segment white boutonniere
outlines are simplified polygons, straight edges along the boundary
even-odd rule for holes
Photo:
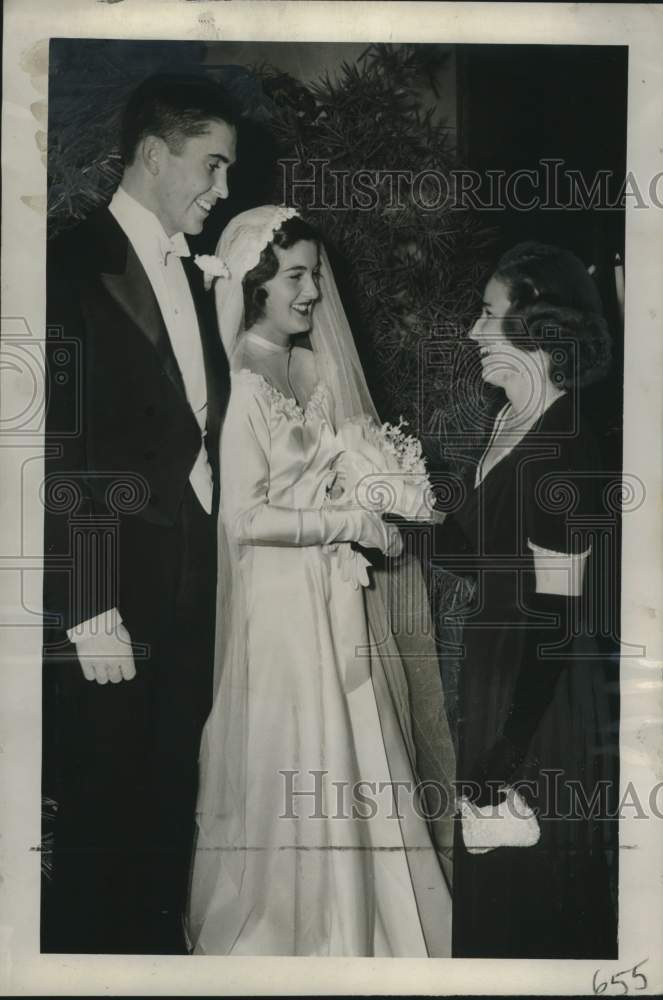
[[[230,279],[231,273],[225,261],[221,258],[215,255],[195,255],[194,262],[204,272],[204,286],[206,290],[210,289],[213,283],[217,278]]]

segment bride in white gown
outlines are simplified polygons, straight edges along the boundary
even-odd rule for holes
[[[410,562],[407,573],[376,573],[367,587],[366,559],[353,544],[398,557],[402,546],[399,532],[374,513],[329,501],[339,449],[336,428],[344,418],[374,411],[324,249],[294,210],[266,206],[240,214],[226,227],[217,250],[230,272],[215,283],[220,329],[231,360],[232,391],[221,442],[221,548],[217,635],[217,691],[202,743],[198,820],[187,928],[192,949],[198,954],[249,955],[450,956],[451,940],[450,863],[434,845],[421,803],[413,795],[417,761],[448,790],[455,767],[431,642],[407,629],[407,663],[390,629],[385,608],[400,579],[421,580]],[[452,843],[449,815],[435,823],[437,848]],[[291,345],[294,335],[309,332],[312,350]],[[421,718],[411,715],[412,704],[422,706]]]

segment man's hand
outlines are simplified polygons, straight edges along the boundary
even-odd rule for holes
[[[95,681],[100,684],[113,683],[132,680],[136,675],[130,635],[125,626],[120,621],[112,633],[105,632],[76,642],[76,650],[84,676],[89,681]]]

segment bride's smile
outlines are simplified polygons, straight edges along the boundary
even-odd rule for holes
[[[319,251],[316,243],[308,240],[301,240],[288,248],[273,247],[279,263],[278,272],[261,286],[266,294],[262,316],[255,325],[254,331],[277,342],[287,343],[293,335],[310,332],[314,307],[319,297]]]

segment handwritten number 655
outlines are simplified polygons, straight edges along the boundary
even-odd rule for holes
[[[629,977],[633,980],[638,980],[642,984],[632,986],[633,991],[641,991],[647,988],[648,985],[646,976],[637,970],[649,959],[644,959],[630,969],[615,973],[610,978],[610,980],[597,980],[601,970],[596,970],[593,977],[593,991],[595,995],[600,995],[604,993],[609,985],[619,986],[622,992],[621,995],[627,995],[630,991],[628,983],[624,981],[624,977]]]

